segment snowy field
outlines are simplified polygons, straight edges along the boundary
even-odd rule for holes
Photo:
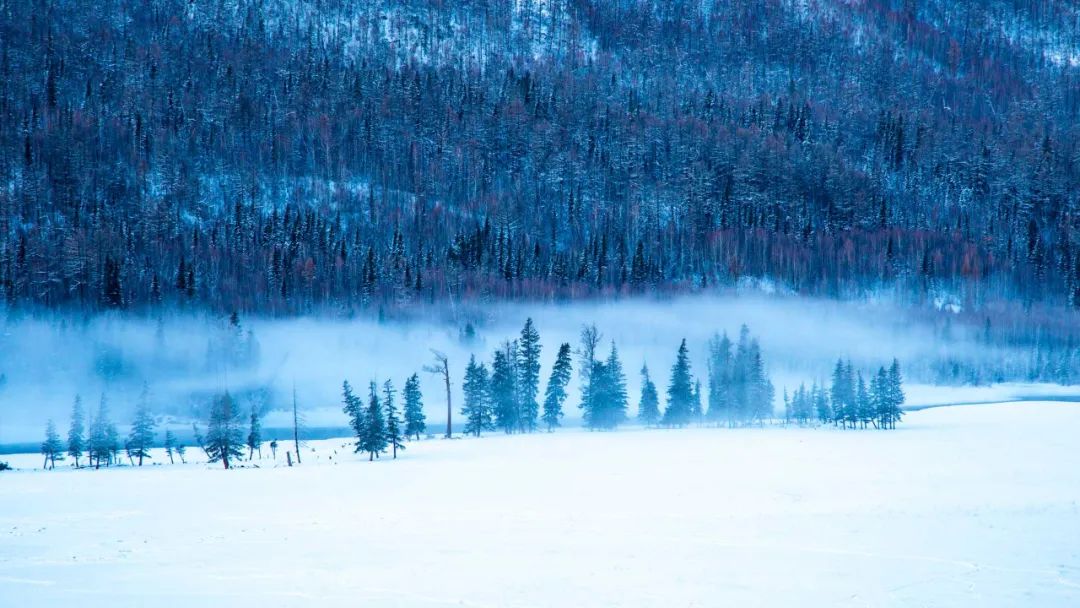
[[[304,466],[289,468],[265,459],[261,467],[226,471],[199,463],[92,471],[20,471],[0,473],[0,607],[230,606],[468,607],[697,606],[1080,606],[1080,404],[1021,403],[990,406],[946,407],[911,413],[896,432],[801,429],[568,431],[552,434],[445,441],[427,440],[411,445],[400,460],[370,463],[341,449],[343,440],[314,442],[304,451]],[[3,457],[17,467],[40,467],[37,455]]]

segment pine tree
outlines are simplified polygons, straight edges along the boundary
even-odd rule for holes
[[[864,379],[861,372],[857,373],[856,391],[857,417],[861,427],[865,429],[875,418],[876,414],[875,408]]]
[[[821,424],[827,424],[833,420],[832,408],[829,402],[829,398],[826,390],[815,383],[811,390],[811,395],[815,412]]]
[[[520,416],[516,368],[516,343],[508,342],[500,349],[495,352],[492,364],[491,383],[491,398],[495,417],[496,425],[506,433],[514,433],[519,427]]]
[[[418,375],[414,373],[406,382],[403,390],[405,428],[403,433],[407,437],[414,437],[419,440],[421,434],[426,433],[426,420],[419,383]]]
[[[906,398],[902,388],[903,381],[898,360],[894,358],[887,374],[887,392],[889,403],[889,418],[890,428],[895,429],[895,423],[901,419],[903,415],[902,406]]]
[[[601,396],[597,398],[600,412],[594,421],[597,428],[612,429],[625,422],[628,405],[628,398],[625,375],[614,341],[612,341],[608,357],[602,367],[602,383]]]
[[[144,458],[151,458],[150,452],[155,436],[155,422],[149,410],[149,390],[145,383],[137,405],[127,444],[129,455],[138,461],[138,466],[142,466]]]
[[[261,451],[262,438],[261,429],[261,422],[258,413],[257,407],[253,404],[249,416],[249,432],[247,438],[247,446],[249,450],[249,460],[252,460],[255,453],[258,452],[261,461]]]
[[[463,389],[464,393],[464,403],[461,412],[466,419],[465,433],[479,437],[482,431],[495,429],[490,404],[490,382],[487,369],[484,364],[476,362],[475,356],[471,356],[466,371]]]
[[[175,450],[176,454],[181,460],[182,464],[186,464],[185,455],[186,451],[186,447],[181,443],[177,443]]]
[[[71,418],[71,423],[69,428],[67,449],[68,453],[75,461],[76,468],[79,468],[79,460],[86,449],[85,431],[84,422],[84,415],[81,403],[81,398],[77,395],[73,406]]]
[[[581,344],[578,354],[580,359],[579,370],[581,398],[579,406],[583,412],[583,419],[586,426],[592,428],[595,417],[594,409],[597,391],[602,379],[603,364],[596,360],[596,351],[602,336],[594,324],[583,327],[580,338]]]
[[[692,422],[700,423],[703,417],[702,409],[701,390],[701,384],[700,380],[695,380],[692,396],[690,411],[690,418]]]
[[[223,395],[215,398],[212,403],[208,425],[205,448],[210,463],[221,461],[225,469],[230,469],[230,459],[241,460],[244,446],[240,412],[230,394],[226,391]]]
[[[678,350],[676,362],[673,366],[668,391],[668,403],[662,421],[666,426],[684,426],[690,421],[693,398],[693,383],[690,372],[690,366],[686,341],[683,339]]]
[[[49,419],[47,423],[46,438],[40,448],[45,460],[44,466],[54,470],[56,460],[64,460],[63,451],[64,447],[60,437],[57,432],[53,419]]]
[[[660,418],[658,394],[655,384],[650,378],[647,365],[643,365],[641,372],[642,379],[641,384],[641,394],[639,402],[638,415],[638,421],[645,426],[654,426],[659,422]]]
[[[164,448],[171,464],[175,464],[174,459],[174,452],[177,447],[175,434],[170,430],[166,430],[164,438]]]
[[[391,380],[386,380],[384,384],[384,398],[386,413],[386,439],[391,448],[394,460],[396,458],[398,449],[404,450],[403,437],[401,429],[402,422],[399,417],[395,402],[395,393]]]
[[[377,382],[371,381],[369,387],[369,401],[365,415],[364,433],[360,443],[361,451],[369,453],[369,462],[387,449],[386,423],[381,401],[378,394]]]
[[[732,383],[733,369],[732,344],[726,333],[721,337],[716,335],[709,341],[708,378],[708,388],[709,392],[707,418],[711,423],[718,424],[726,420],[730,427],[734,422]]]
[[[359,397],[355,395],[349,382],[347,380],[343,382],[343,412],[349,417],[349,424],[356,439],[355,444],[354,453],[359,453],[363,451],[363,443],[366,432],[366,411]]]
[[[545,397],[543,409],[543,420],[547,426],[549,432],[560,425],[560,420],[563,415],[563,405],[567,397],[566,388],[571,378],[571,349],[569,343],[562,343],[560,347],[545,390]]]
[[[519,376],[518,385],[521,412],[520,429],[525,432],[534,432],[537,426],[539,410],[537,396],[539,391],[541,346],[539,333],[535,328],[532,319],[528,318],[521,332],[518,351],[518,372]]]
[[[114,450],[115,428],[109,419],[109,411],[107,397],[103,394],[99,403],[99,407],[90,429],[90,440],[91,448],[90,452],[94,467],[99,468],[103,463],[107,465],[111,464]]]

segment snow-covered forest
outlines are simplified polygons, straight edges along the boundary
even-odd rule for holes
[[[583,606],[1080,606],[1080,450],[1080,31],[1080,4],[1059,0],[0,0],[0,606],[111,608],[119,606]]]
[[[797,0],[686,1],[164,0],[159,2],[5,0],[0,8],[0,285],[9,305],[87,309],[201,305],[224,313],[391,309],[451,298],[543,299],[716,288],[764,278],[801,294],[844,295],[891,290],[897,300],[920,303],[954,298],[965,308],[1012,304],[1070,306],[1080,303],[1080,244],[1078,240],[1080,17],[1075,3],[1056,0],[966,2]]]

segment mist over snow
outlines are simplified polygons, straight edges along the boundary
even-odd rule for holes
[[[632,407],[636,405],[641,364],[646,363],[662,391],[680,339],[687,338],[696,376],[705,379],[705,345],[714,332],[726,332],[734,341],[743,323],[761,343],[779,400],[785,388],[791,390],[801,382],[826,379],[837,357],[851,358],[857,366],[869,370],[898,356],[916,383],[924,362],[947,355],[973,361],[1003,355],[976,343],[975,330],[956,325],[945,340],[931,325],[906,312],[878,302],[855,303],[761,294],[736,296],[625,300],[567,305],[545,304],[438,308],[410,320],[300,318],[278,319],[240,317],[238,328],[226,317],[175,313],[159,318],[114,315],[39,317],[8,315],[0,333],[0,443],[37,440],[50,416],[63,428],[75,394],[81,395],[87,407],[94,408],[104,393],[117,420],[124,425],[145,382],[149,386],[153,411],[186,428],[190,419],[201,419],[211,395],[226,390],[268,412],[267,426],[287,426],[287,416],[273,412],[289,406],[294,385],[309,427],[341,426],[340,391],[344,378],[365,391],[369,380],[392,379],[399,389],[410,374],[419,372],[430,421],[445,420],[445,395],[440,379],[421,370],[435,348],[450,358],[455,418],[461,403],[461,377],[470,353],[485,361],[504,340],[515,338],[527,316],[535,320],[543,345],[542,386],[561,341],[576,347],[582,326],[594,322],[603,335],[603,354],[614,339],[626,368]],[[572,424],[577,416],[576,373],[566,414]],[[474,338],[466,338],[467,324],[475,328]]]

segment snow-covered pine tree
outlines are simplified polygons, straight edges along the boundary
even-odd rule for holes
[[[701,383],[699,379],[695,379],[692,395],[690,414],[691,421],[695,423],[700,423],[703,418],[701,394]]]
[[[361,399],[355,395],[349,382],[346,379],[343,383],[343,412],[349,417],[349,425],[355,438],[354,447],[354,453],[358,453],[363,451],[362,445],[366,430],[366,409],[363,405]]]
[[[361,451],[369,453],[369,462],[386,450],[387,442],[384,414],[381,401],[378,394],[378,388],[375,381],[371,381],[369,387],[369,400],[365,416],[364,432],[360,443]]]
[[[516,342],[507,342],[498,350],[494,353],[491,372],[491,398],[494,410],[496,425],[506,433],[512,433],[518,430],[520,417],[516,368]]]
[[[485,430],[494,430],[494,426],[490,403],[490,382],[486,366],[482,363],[477,363],[475,356],[471,356],[467,365],[463,387],[464,397],[464,402],[461,412],[466,419],[465,435],[471,434],[477,437]]]
[[[249,460],[252,460],[255,453],[258,453],[260,460],[262,459],[261,450],[262,438],[261,423],[257,407],[252,403],[249,419],[249,432],[247,438],[247,446],[249,450]]]
[[[163,446],[170,461],[170,464],[175,464],[174,457],[174,452],[177,446],[175,434],[172,431],[167,429],[165,433]]]
[[[596,360],[596,352],[602,335],[594,324],[583,327],[580,338],[581,344],[578,354],[580,360],[579,369],[581,398],[579,406],[582,410],[584,423],[588,427],[593,427],[595,395],[603,377],[594,377],[598,371],[602,372],[604,366]]]
[[[731,387],[733,358],[732,357],[732,344],[726,333],[721,336],[716,334],[710,339],[708,347],[709,352],[708,363],[708,410],[706,414],[707,420],[714,424],[720,424],[725,421],[731,426],[734,422],[732,411],[732,391]]]
[[[69,426],[67,449],[68,455],[74,459],[76,468],[79,468],[79,460],[86,449],[85,428],[84,414],[81,403],[81,399],[77,394],[72,410],[70,428]]]
[[[138,466],[142,466],[144,458],[151,458],[150,452],[155,436],[155,422],[149,410],[149,390],[145,383],[138,401],[134,418],[126,446],[130,457],[137,461]]]
[[[773,418],[774,411],[773,404],[775,396],[774,388],[767,374],[760,346],[757,340],[753,339],[750,343],[749,356],[749,367],[746,376],[750,418],[762,423]]]
[[[422,396],[419,383],[418,375],[414,373],[406,382],[403,391],[405,428],[403,433],[407,437],[414,437],[419,441],[421,434],[426,433],[426,419],[423,407]]]
[[[520,429],[524,432],[534,432],[537,427],[539,408],[537,397],[539,391],[541,343],[539,334],[534,325],[532,319],[528,318],[521,332],[518,351],[518,388],[521,412],[520,417]]]
[[[386,439],[392,451],[393,459],[396,459],[397,451],[406,449],[403,443],[404,438],[402,432],[402,424],[396,404],[395,393],[392,382],[389,380],[384,381],[384,399],[386,414]]]
[[[614,429],[626,420],[626,412],[628,408],[628,398],[625,375],[614,340],[612,341],[608,357],[603,366],[603,397],[601,401],[601,415],[596,417],[597,427],[605,429]]]
[[[811,399],[813,403],[814,410],[820,423],[824,425],[832,422],[833,418],[832,409],[827,392],[823,387],[821,387],[815,382],[812,387],[811,392]]]
[[[63,460],[64,456],[63,453],[64,447],[53,420],[49,419],[47,423],[46,434],[46,438],[41,447],[41,452],[44,457],[44,461],[43,468],[47,468],[54,469],[56,460]]]
[[[242,459],[244,445],[240,411],[228,391],[215,398],[212,403],[208,425],[205,448],[210,463],[221,461],[225,469],[230,469],[230,462]]]
[[[857,418],[861,428],[865,429],[869,424],[875,420],[875,408],[864,379],[861,372],[857,372],[856,389]]]
[[[98,469],[102,464],[109,465],[112,461],[114,439],[111,435],[110,429],[115,428],[109,420],[109,410],[106,396],[102,394],[98,410],[90,429],[90,440],[92,465]]]
[[[571,349],[569,343],[562,343],[560,347],[545,390],[545,395],[542,418],[549,432],[561,425],[560,420],[563,415],[563,405],[567,397],[566,388],[571,378]]]
[[[847,418],[847,414],[850,408],[849,403],[849,396],[851,392],[846,372],[846,368],[842,360],[838,358],[832,376],[832,382],[830,391],[831,397],[833,420],[834,425],[838,425],[845,422]]]
[[[641,371],[641,393],[639,401],[638,416],[638,421],[643,425],[648,427],[654,426],[659,422],[660,418],[658,394],[655,384],[650,377],[647,365],[643,364]]]
[[[175,452],[177,456],[181,459],[182,464],[186,464],[185,456],[186,448],[183,444],[178,442],[175,448]]]
[[[663,424],[667,426],[684,426],[690,422],[693,397],[693,382],[690,372],[690,365],[686,340],[683,338],[677,353],[677,360],[673,366],[668,391],[668,403],[662,419]]]
[[[903,415],[902,407],[906,398],[902,386],[903,381],[899,361],[894,358],[887,373],[887,393],[889,401],[890,427],[895,429],[895,423],[901,420]]]

